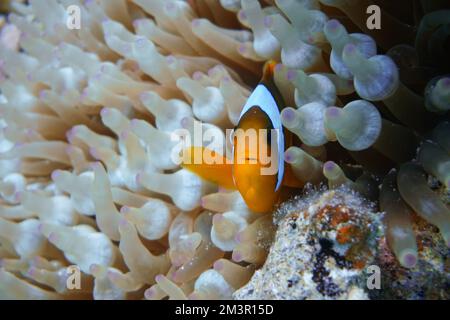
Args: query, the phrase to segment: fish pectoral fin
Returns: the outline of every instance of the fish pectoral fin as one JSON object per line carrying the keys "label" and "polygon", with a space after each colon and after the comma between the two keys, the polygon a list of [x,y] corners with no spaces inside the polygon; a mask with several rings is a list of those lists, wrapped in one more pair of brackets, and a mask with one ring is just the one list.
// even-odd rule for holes
{"label": "fish pectoral fin", "polygon": [[304,182],[303,182],[297,178],[293,172],[291,167],[289,163],[288,165],[287,162],[285,166],[285,171],[282,184],[285,186],[295,188],[301,188],[304,186]]}
{"label": "fish pectoral fin", "polygon": [[221,187],[232,190],[236,189],[232,175],[232,166],[231,161],[224,156],[210,149],[203,147],[195,147],[193,146],[183,149],[182,167],[194,173],[203,179],[217,184]]}

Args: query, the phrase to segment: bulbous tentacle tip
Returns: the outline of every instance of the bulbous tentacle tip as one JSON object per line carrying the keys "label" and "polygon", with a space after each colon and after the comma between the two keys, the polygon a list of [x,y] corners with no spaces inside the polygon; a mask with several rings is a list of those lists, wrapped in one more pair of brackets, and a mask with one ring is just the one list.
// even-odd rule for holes
{"label": "bulbous tentacle tip", "polygon": [[286,74],[286,77],[288,81],[294,81],[295,77],[296,79],[297,73],[296,71],[291,69],[292,70],[288,70]]}
{"label": "bulbous tentacle tip", "polygon": [[100,114],[103,117],[108,117],[111,113],[111,112],[110,108],[105,107],[101,109]]}
{"label": "bulbous tentacle tip", "polygon": [[243,258],[242,253],[237,250],[234,250],[232,254],[232,257],[233,261],[237,262],[241,262]]}
{"label": "bulbous tentacle tip", "polygon": [[347,44],[344,48],[342,59],[354,76],[354,84],[356,91],[361,98],[371,101],[378,101],[385,100],[395,95],[400,85],[399,74],[398,67],[391,58],[385,55],[378,55],[366,58],[354,44]]}
{"label": "bulbous tentacle tip", "polygon": [[131,210],[131,208],[127,206],[122,206],[120,210],[120,213],[125,215],[129,213]]}
{"label": "bulbous tentacle tip", "polygon": [[333,107],[333,106],[326,109],[325,114],[326,118],[332,119],[334,118],[338,118],[342,113],[342,109],[337,107]]}
{"label": "bulbous tentacle tip", "polygon": [[164,279],[164,275],[160,274],[159,274],[155,276],[155,280],[156,282],[160,282]]}
{"label": "bulbous tentacle tip", "polygon": [[449,90],[450,88],[450,77],[447,77],[443,78],[440,82],[442,86],[443,89]]}
{"label": "bulbous tentacle tip", "polygon": [[288,150],[286,150],[285,155],[285,160],[287,163],[291,163],[295,158],[292,151]]}
{"label": "bulbous tentacle tip", "polygon": [[41,90],[39,93],[39,97],[42,101],[43,100],[47,99],[48,95],[48,91],[46,90]]}
{"label": "bulbous tentacle tip", "polygon": [[343,54],[347,56],[348,58],[352,58],[352,57],[356,56],[357,52],[357,48],[355,44],[349,43],[344,47]]}
{"label": "bulbous tentacle tip", "polygon": [[337,166],[335,162],[331,161],[326,161],[328,162],[325,162],[323,166],[323,170],[327,172],[331,172],[337,168]]}
{"label": "bulbous tentacle tip", "polygon": [[283,123],[290,124],[294,121],[296,116],[295,114],[295,110],[292,108],[288,108],[290,107],[286,108],[281,112],[281,116]]}
{"label": "bulbous tentacle tip", "polygon": [[219,271],[223,270],[224,266],[224,263],[221,261],[219,260],[215,262],[213,266],[214,270]]}
{"label": "bulbous tentacle tip", "polygon": [[450,109],[450,76],[447,76],[435,78],[429,81],[425,90],[425,105],[428,110],[432,112],[440,113],[444,113]]}
{"label": "bulbous tentacle tip", "polygon": [[414,268],[418,262],[417,251],[411,250],[405,250],[405,251],[401,256],[399,260],[401,265],[407,268]]}
{"label": "bulbous tentacle tip", "polygon": [[54,170],[51,174],[51,179],[54,181],[58,179],[58,178],[61,174],[61,170]]}
{"label": "bulbous tentacle tip", "polygon": [[153,288],[148,288],[150,289],[145,290],[144,295],[144,297],[148,300],[152,299],[155,294],[155,292]]}
{"label": "bulbous tentacle tip", "polygon": [[340,25],[341,25],[339,21],[335,19],[331,19],[326,23],[325,28],[324,28],[327,33],[332,33],[337,31]]}
{"label": "bulbous tentacle tip", "polygon": [[366,149],[375,143],[382,129],[382,121],[381,116],[377,108],[367,101],[361,100],[356,100],[347,104],[344,108],[328,107],[325,113],[325,126],[335,134],[337,139],[342,146],[348,150],[357,151]]}

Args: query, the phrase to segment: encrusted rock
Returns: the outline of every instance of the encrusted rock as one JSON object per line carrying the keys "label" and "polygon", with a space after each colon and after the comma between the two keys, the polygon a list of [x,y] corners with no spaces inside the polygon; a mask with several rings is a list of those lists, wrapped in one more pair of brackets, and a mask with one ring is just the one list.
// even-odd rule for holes
{"label": "encrusted rock", "polygon": [[375,212],[373,204],[365,200],[353,191],[344,186],[334,190],[325,191],[306,190],[306,196],[296,198],[282,205],[275,215],[275,220],[278,225],[278,231],[265,265],[257,271],[249,283],[234,294],[234,299],[368,299],[366,268],[372,264],[377,254],[378,243],[382,235],[381,214]]}

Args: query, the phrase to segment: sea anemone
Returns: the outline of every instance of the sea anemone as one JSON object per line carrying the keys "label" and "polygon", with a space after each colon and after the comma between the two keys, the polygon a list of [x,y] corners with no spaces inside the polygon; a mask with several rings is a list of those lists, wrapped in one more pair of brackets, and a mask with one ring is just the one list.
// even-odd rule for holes
{"label": "sea anemone", "polygon": [[[221,153],[231,149],[229,131],[238,123],[242,108],[261,77],[264,61],[277,60],[273,78],[286,104],[281,113],[282,123],[294,142],[282,151],[294,176],[303,185],[329,188],[328,194],[356,193],[380,207],[387,244],[402,268],[416,268],[422,245],[417,244],[411,219],[421,219],[437,227],[445,244],[450,247],[450,214],[448,192],[450,185],[450,93],[448,53],[448,12],[438,4],[413,9],[399,4],[383,5],[389,1],[376,1],[383,9],[381,30],[369,30],[366,25],[366,9],[373,1],[319,0],[233,0],[85,0],[10,0],[0,4],[0,128],[0,298],[19,299],[229,299],[251,279],[256,270],[265,264],[277,230],[271,213],[257,214],[250,210],[239,192],[228,190],[195,175],[175,161],[182,132],[189,132],[194,146],[206,146]],[[339,242],[355,244],[361,237],[380,239],[379,229],[363,228],[356,235],[343,227]],[[69,4],[80,8],[80,29],[67,28]],[[66,288],[71,268],[80,272],[80,288],[72,291]],[[308,188],[282,191],[283,201],[293,194],[303,196]],[[370,218],[355,212],[356,219],[379,221],[371,207]],[[328,231],[325,218],[317,215],[313,223]],[[372,260],[376,240],[366,246]],[[300,224],[308,231],[307,217],[299,218]],[[197,128],[209,133],[197,140]]]}

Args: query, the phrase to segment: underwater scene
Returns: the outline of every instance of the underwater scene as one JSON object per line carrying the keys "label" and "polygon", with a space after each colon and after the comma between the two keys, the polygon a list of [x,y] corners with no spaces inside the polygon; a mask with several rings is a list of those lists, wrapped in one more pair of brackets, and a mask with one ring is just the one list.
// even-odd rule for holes
{"label": "underwater scene", "polygon": [[0,0],[0,300],[450,300],[450,1],[441,0]]}

